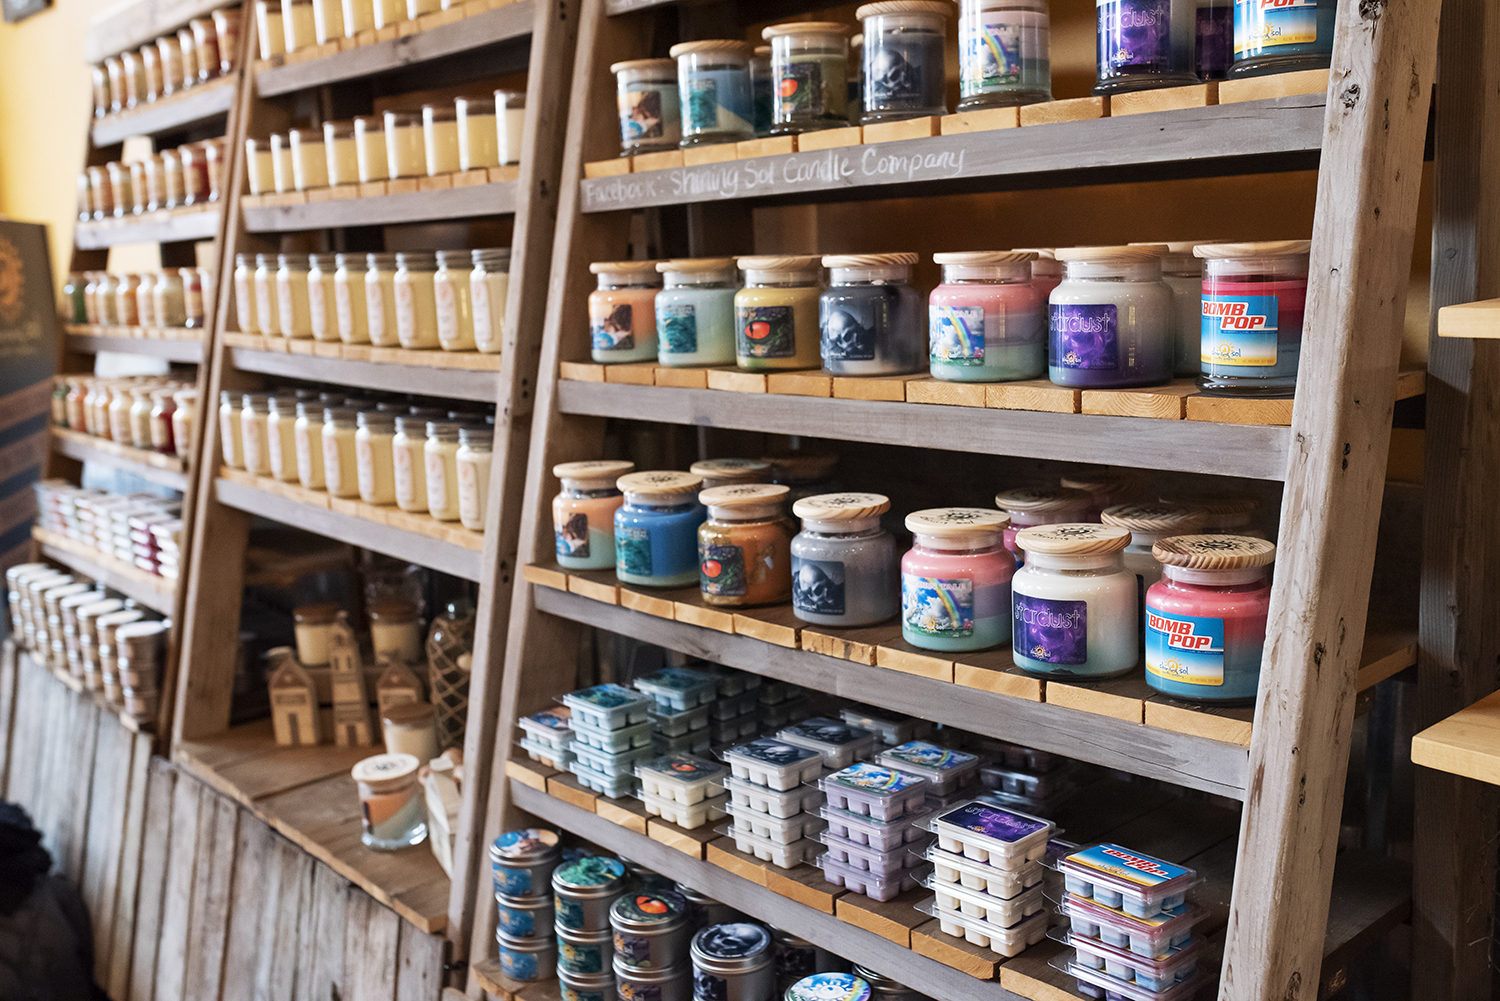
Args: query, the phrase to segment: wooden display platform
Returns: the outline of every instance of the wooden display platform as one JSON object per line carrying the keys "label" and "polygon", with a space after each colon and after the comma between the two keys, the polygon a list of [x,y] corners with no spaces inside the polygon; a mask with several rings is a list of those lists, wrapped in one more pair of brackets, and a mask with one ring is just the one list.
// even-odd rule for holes
{"label": "wooden display platform", "polygon": [[241,200],[245,229],[251,233],[273,233],[368,225],[385,225],[515,214],[518,194],[518,167],[510,166],[458,174],[377,182],[278,194],[244,195]]}
{"label": "wooden display platform", "polygon": [[161,243],[214,240],[219,228],[221,203],[206,203],[190,207],[78,222],[75,231],[75,245],[82,250],[101,249],[124,244],[145,243]]}
{"label": "wooden display platform", "polygon": [[499,393],[500,355],[475,352],[422,351],[283,338],[228,332],[222,337],[236,369],[279,377],[317,381],[370,389],[494,403]]}
{"label": "wooden display platform", "polygon": [[119,143],[132,136],[151,136],[179,129],[226,114],[233,101],[237,76],[233,75],[214,79],[131,109],[97,118],[92,125],[92,142],[95,147],[104,147]]}
{"label": "wooden display platform", "polygon": [[500,970],[499,961],[487,960],[470,966],[470,975],[481,989],[497,1001],[557,1001],[561,997],[560,986],[555,977],[537,982],[520,982],[505,976]]}
{"label": "wooden display platform", "polygon": [[1412,737],[1411,758],[1415,764],[1495,785],[1500,785],[1500,692],[1496,692]]}
{"label": "wooden display platform", "polygon": [[176,589],[174,581],[149,573],[65,536],[33,525],[31,538],[41,546],[43,555],[109,587],[164,615],[172,616]]}
{"label": "wooden display platform", "polygon": [[133,473],[148,481],[180,491],[187,488],[187,469],[183,460],[173,455],[137,448],[69,429],[53,426],[51,430],[52,446],[57,453],[82,462],[96,462]]}
{"label": "wooden display platform", "polygon": [[1500,299],[1484,300],[1441,307],[1438,312],[1437,331],[1440,337],[1469,338],[1500,338]]}

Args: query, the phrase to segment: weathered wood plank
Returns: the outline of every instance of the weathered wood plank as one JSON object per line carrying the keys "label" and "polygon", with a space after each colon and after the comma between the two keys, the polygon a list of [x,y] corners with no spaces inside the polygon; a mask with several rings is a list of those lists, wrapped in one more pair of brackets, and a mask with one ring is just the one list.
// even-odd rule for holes
{"label": "weathered wood plank", "polygon": [[445,941],[442,936],[429,935],[404,922],[400,928],[399,958],[395,994],[396,1001],[427,1001],[439,995],[444,981],[444,955]]}
{"label": "weathered wood plank", "polygon": [[235,802],[205,789],[204,815],[200,820],[198,845],[196,850],[191,923],[188,945],[185,985],[185,999],[216,998],[221,991],[234,870],[237,862],[237,836],[240,808]]}
{"label": "weathered wood plank", "polygon": [[275,835],[268,826],[248,814],[240,817],[234,860],[233,883],[223,964],[222,1001],[253,1001],[264,996],[265,985],[257,982],[261,956],[269,954],[274,944],[275,921],[278,911],[278,897],[282,891],[280,880],[282,870],[275,852]]}
{"label": "weathered wood plank", "polygon": [[350,887],[347,900],[344,946],[345,989],[342,996],[350,1001],[394,1001],[400,919],[394,912],[382,906],[367,894],[355,887]]}
{"label": "weathered wood plank", "polygon": [[[129,1001],[154,1001],[158,979],[158,962],[166,908],[168,904],[168,887],[172,883],[173,871],[168,868],[172,838],[177,828],[175,810],[178,800],[178,776],[176,770],[162,759],[155,759],[150,766],[141,852],[139,888],[137,894],[132,955],[129,971]],[[196,826],[190,831],[190,838],[196,838]],[[182,827],[187,829],[185,818]]]}
{"label": "weathered wood plank", "polygon": [[305,912],[309,920],[303,923],[300,932],[313,953],[313,964],[305,993],[299,977],[298,997],[313,1001],[320,1001],[325,998],[346,996],[347,982],[345,952],[345,932],[351,887],[349,883],[326,866],[314,864],[313,871],[311,907]]}
{"label": "weathered wood plank", "polygon": [[[131,991],[131,966],[142,908],[141,901],[146,892],[160,895],[160,869],[152,870],[152,883],[143,890],[141,876],[143,855],[149,821],[150,798],[153,787],[160,785],[168,786],[162,802],[170,805],[171,770],[164,759],[152,758],[152,737],[144,734],[134,734],[132,743],[129,793],[122,825],[122,840],[119,853],[119,863],[111,905],[114,910],[109,972],[103,982],[110,997],[116,1001],[126,1001]],[[155,769],[158,764],[165,778],[158,779]],[[105,947],[96,942],[96,949]]]}
{"label": "weathered wood plank", "polygon": [[[299,988],[306,989],[311,980],[312,964],[303,960],[313,955],[314,943],[303,941],[299,936],[306,916],[312,912],[310,903],[315,862],[303,852],[273,833],[268,843],[268,864],[277,868],[277,894],[273,897],[268,897],[254,977],[255,997],[267,1001],[294,1001]],[[246,818],[242,823],[260,823]]]}
{"label": "weathered wood plank", "polygon": [[171,851],[162,856],[160,871],[165,871],[155,961],[154,992],[155,1001],[192,1001],[185,992],[188,953],[196,871],[195,856],[201,843],[203,830],[212,828],[212,791],[197,782],[180,775],[173,791],[171,815]]}

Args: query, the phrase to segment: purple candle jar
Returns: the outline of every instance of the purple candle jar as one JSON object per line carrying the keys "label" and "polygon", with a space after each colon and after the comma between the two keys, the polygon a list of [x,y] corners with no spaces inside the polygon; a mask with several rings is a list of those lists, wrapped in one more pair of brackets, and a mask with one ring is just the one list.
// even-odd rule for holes
{"label": "purple candle jar", "polygon": [[1172,375],[1174,314],[1172,291],[1162,280],[1161,261],[1165,245],[1062,248],[1054,253],[1067,267],[1063,281],[1049,294],[1049,378],[1058,385],[1083,388],[1118,388],[1168,383]]}

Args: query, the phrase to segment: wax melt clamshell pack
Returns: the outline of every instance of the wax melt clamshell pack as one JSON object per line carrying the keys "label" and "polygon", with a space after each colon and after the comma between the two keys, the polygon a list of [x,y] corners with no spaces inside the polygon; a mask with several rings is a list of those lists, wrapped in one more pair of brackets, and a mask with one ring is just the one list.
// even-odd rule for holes
{"label": "wax melt clamshell pack", "polygon": [[792,869],[809,858],[818,846],[817,842],[806,838],[786,844],[781,844],[766,838],[757,837],[753,832],[729,825],[718,829],[720,833],[732,837],[739,851],[750,854],[763,861],[769,861],[780,868]]}
{"label": "wax melt clamshell pack", "polygon": [[1039,887],[1047,873],[1042,861],[1029,862],[1017,870],[1003,870],[985,863],[976,862],[933,845],[924,857],[934,865],[934,875],[939,880],[1004,900],[1010,899],[1033,887]]}
{"label": "wax melt clamshell pack", "polygon": [[565,769],[568,763],[575,759],[573,753],[567,748],[558,749],[554,745],[542,744],[528,738],[524,738],[518,741],[518,745],[527,752],[529,758],[560,770]]}
{"label": "wax melt clamshell pack", "polygon": [[800,786],[784,791],[773,790],[745,779],[731,777],[725,781],[734,806],[742,807],[780,819],[790,818],[802,812],[814,810],[822,803],[823,793],[814,786]]}
{"label": "wax melt clamshell pack", "polygon": [[1008,795],[1035,800],[1045,800],[1067,790],[1072,784],[1072,770],[1067,768],[1056,768],[1049,772],[1040,775],[1027,771],[989,765],[979,768],[980,782],[985,788]]}
{"label": "wax melt clamshell pack", "polygon": [[659,817],[686,829],[695,829],[723,818],[728,814],[728,794],[700,800],[690,805],[673,800],[648,794],[643,791],[640,798],[648,814]]}
{"label": "wax melt clamshell pack", "polygon": [[1079,897],[1091,898],[1104,906],[1122,910],[1133,917],[1146,918],[1174,910],[1185,903],[1187,890],[1201,882],[1194,870],[1132,851],[1119,845],[1103,843],[1076,852],[1063,859],[1056,867],[1064,876],[1067,891]]}
{"label": "wax melt clamshell pack", "polygon": [[1190,941],[1195,926],[1207,915],[1198,905],[1185,905],[1175,914],[1158,914],[1151,918],[1139,919],[1091,900],[1065,895],[1059,905],[1060,912],[1069,918],[1074,932],[1132,952],[1143,957],[1160,958],[1167,956],[1173,949],[1182,947]]}
{"label": "wax melt clamshell pack", "polygon": [[923,813],[928,783],[922,778],[869,763],[858,763],[823,778],[819,784],[827,797],[829,806],[881,820],[895,820],[911,814]]}
{"label": "wax melt clamshell pack", "polygon": [[915,889],[920,885],[915,874],[909,870],[903,870],[888,879],[876,873],[838,861],[826,853],[813,860],[823,870],[825,881],[882,902],[892,899],[903,892]]}
{"label": "wax melt clamshell pack", "polygon": [[796,685],[787,682],[776,680],[764,680],[754,693],[759,704],[765,706],[771,706],[784,703],[802,694],[803,689]]}
{"label": "wax melt clamshell pack", "polygon": [[940,930],[945,934],[961,938],[972,944],[987,948],[1008,958],[1015,957],[1028,947],[1040,943],[1046,936],[1050,919],[1045,910],[1028,918],[1009,928],[1002,928],[982,919],[966,916],[959,912],[944,911],[937,907],[935,900],[929,900],[915,906],[918,911],[938,918]]}
{"label": "wax melt clamshell pack", "polygon": [[539,745],[548,746],[560,751],[565,750],[572,736],[571,721],[571,711],[565,707],[559,707],[518,719],[518,724],[526,733],[528,739]]}
{"label": "wax melt clamshell pack", "polygon": [[738,830],[747,830],[754,835],[779,844],[789,844],[805,837],[814,837],[824,828],[825,822],[815,814],[803,812],[784,818],[775,817],[767,813],[757,811],[747,806],[740,806],[730,803],[727,810],[734,820],[734,827]]}
{"label": "wax melt clamshell pack", "polygon": [[1093,969],[1076,959],[1071,961],[1057,961],[1051,965],[1076,978],[1078,991],[1086,997],[1102,998],[1108,1001],[1189,1001],[1197,997],[1205,982],[1205,978],[1200,974],[1196,974],[1161,991],[1153,991],[1135,983],[1111,976],[1103,970]]}
{"label": "wax melt clamshell pack", "polygon": [[874,752],[875,736],[872,732],[854,727],[840,721],[819,717],[810,719],[784,729],[777,734],[777,739],[798,746],[817,751],[822,755],[825,766],[831,769],[845,768],[857,761],[867,758]]}
{"label": "wax melt clamshell pack", "polygon": [[937,835],[939,848],[1000,869],[1016,870],[1045,857],[1049,840],[1056,832],[1055,825],[1044,819],[974,801],[934,817],[927,827]]}
{"label": "wax melt clamshell pack", "polygon": [[926,841],[931,836],[920,824],[930,816],[927,812],[909,815],[888,821],[825,805],[820,812],[832,834],[855,844],[868,846],[879,851],[892,851],[904,846]]}
{"label": "wax melt clamshell pack", "polygon": [[785,791],[817,779],[822,773],[823,758],[815,751],[767,738],[762,738],[728,749],[723,756],[735,777],[779,791]]}
{"label": "wax melt clamshell pack", "polygon": [[932,731],[932,724],[928,721],[915,718],[889,716],[870,710],[845,707],[840,710],[840,717],[845,723],[873,732],[880,744],[888,747],[927,737]]}
{"label": "wax melt clamshell pack", "polygon": [[604,684],[563,695],[563,702],[571,711],[574,725],[582,724],[604,730],[612,730],[648,721],[648,708],[654,701],[644,694],[616,684]]}
{"label": "wax melt clamshell pack", "polygon": [[577,761],[581,762],[584,766],[602,775],[633,777],[637,766],[652,757],[650,745],[616,753],[606,752],[574,742],[571,748]]}
{"label": "wax melt clamshell pack", "polygon": [[834,861],[887,878],[892,878],[907,870],[924,867],[926,863],[916,851],[903,846],[887,851],[882,851],[841,838],[824,830],[818,837],[827,847],[826,855]]}
{"label": "wax melt clamshell pack", "polygon": [[759,706],[755,692],[744,692],[731,696],[722,696],[710,704],[710,710],[712,717],[716,720],[728,720],[755,713]]}
{"label": "wax melt clamshell pack", "polygon": [[930,793],[939,796],[946,796],[974,783],[981,762],[977,756],[924,741],[911,741],[885,751],[879,755],[878,762],[888,767],[918,775],[928,781]]}
{"label": "wax melt clamshell pack", "polygon": [[1049,936],[1077,951],[1077,962],[1092,969],[1101,969],[1109,975],[1151,991],[1163,991],[1194,976],[1205,953],[1205,942],[1201,937],[1193,936],[1180,948],[1161,958],[1142,957],[1127,950],[1108,945],[1100,940],[1077,934],[1074,930],[1058,927],[1049,931]]}
{"label": "wax melt clamshell pack", "polygon": [[649,720],[654,732],[670,738],[682,737],[698,730],[706,730],[709,725],[710,706],[702,705],[680,711],[665,711],[658,705],[650,709]]}
{"label": "wax melt clamshell pack", "polygon": [[641,781],[643,794],[687,806],[692,806],[706,799],[722,797],[725,793],[724,781],[728,776],[728,769],[718,763],[686,754],[671,754],[645,761],[637,767],[636,774]]}
{"label": "wax melt clamshell pack", "polygon": [[700,755],[710,753],[712,744],[708,730],[704,729],[675,737],[668,737],[658,733],[652,736],[652,751],[654,755],[659,756],[674,753],[680,753]]}
{"label": "wax melt clamshell pack", "polygon": [[960,885],[944,882],[934,877],[923,880],[923,884],[934,891],[936,905],[941,912],[958,912],[967,917],[982,919],[1001,928],[1010,928],[1028,917],[1047,909],[1042,886],[1035,886],[1009,899],[1000,899],[982,891],[966,889]]}
{"label": "wax melt clamshell pack", "polygon": [[595,771],[579,760],[568,763],[568,768],[578,779],[582,785],[609,798],[616,799],[623,798],[634,793],[636,786],[634,775],[628,772],[620,775],[609,775]]}
{"label": "wax melt clamshell pack", "polygon": [[709,728],[710,738],[714,744],[731,744],[743,738],[749,737],[753,738],[762,728],[760,720],[755,713],[749,713],[732,719],[712,721]]}
{"label": "wax melt clamshell pack", "polygon": [[633,687],[654,699],[658,706],[671,711],[678,712],[714,702],[718,695],[718,681],[713,675],[689,668],[669,667],[634,680]]}
{"label": "wax melt clamshell pack", "polygon": [[612,729],[601,729],[586,725],[581,721],[575,721],[573,728],[573,748],[580,744],[610,753],[616,753],[649,746],[651,737],[651,725],[648,721]]}

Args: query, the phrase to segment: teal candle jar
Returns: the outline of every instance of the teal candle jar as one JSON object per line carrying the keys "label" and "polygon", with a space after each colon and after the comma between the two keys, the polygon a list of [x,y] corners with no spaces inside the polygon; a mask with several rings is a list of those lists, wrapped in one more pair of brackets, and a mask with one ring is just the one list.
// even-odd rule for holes
{"label": "teal candle jar", "polygon": [[932,377],[946,381],[982,382],[1033,379],[1044,375],[1047,369],[1047,345],[1046,296],[1033,285],[1031,269],[1035,252],[958,252],[933,254],[933,261],[942,267],[942,282],[929,296],[929,364]]}
{"label": "teal candle jar", "polygon": [[617,578],[623,583],[659,587],[680,587],[697,583],[699,576],[698,549],[698,527],[707,519],[707,511],[696,499],[703,478],[694,474],[676,471],[649,471],[628,474],[619,478],[617,486],[624,496],[624,504],[614,515]]}
{"label": "teal candle jar", "polygon": [[664,288],[655,297],[658,361],[665,366],[726,365],[735,362],[735,295],[738,289],[737,270],[733,258],[672,259],[656,266],[664,279]]}
{"label": "teal candle jar", "polygon": [[957,109],[963,111],[980,108],[1038,103],[1052,100],[1050,64],[1050,15],[1047,0],[961,0],[959,18],[960,98]]}
{"label": "teal candle jar", "polygon": [[1330,67],[1338,0],[1235,0],[1233,17],[1234,51],[1230,73],[1231,77],[1250,76],[1310,69],[1321,69]]}
{"label": "teal candle jar", "polygon": [[673,45],[669,52],[678,64],[678,80],[682,118],[682,147],[746,140],[755,138],[752,92],[749,65],[752,49],[747,43],[733,40],[704,40]]}
{"label": "teal candle jar", "polygon": [[657,328],[654,307],[661,280],[656,269],[657,261],[620,261],[616,262],[597,262],[590,265],[591,272],[597,276],[598,287],[589,297],[591,356],[596,363],[607,364],[656,360],[657,354]]}
{"label": "teal candle jar", "polygon": [[848,92],[848,26],[835,22],[797,22],[770,26],[763,30],[762,37],[771,43],[771,74],[774,98],[772,134],[790,134],[849,125]]}

